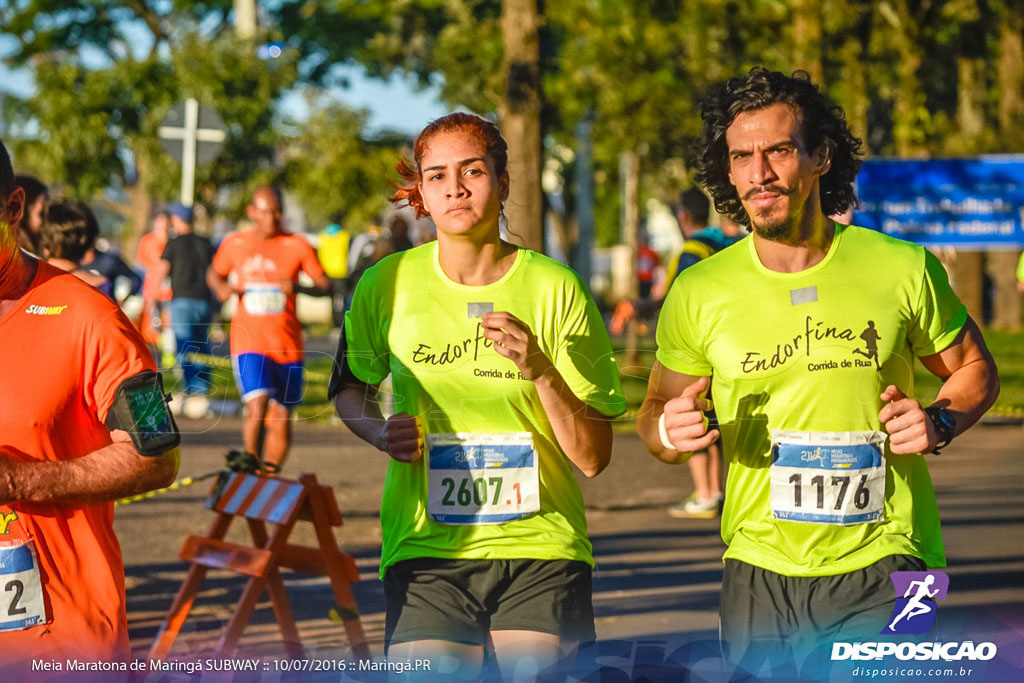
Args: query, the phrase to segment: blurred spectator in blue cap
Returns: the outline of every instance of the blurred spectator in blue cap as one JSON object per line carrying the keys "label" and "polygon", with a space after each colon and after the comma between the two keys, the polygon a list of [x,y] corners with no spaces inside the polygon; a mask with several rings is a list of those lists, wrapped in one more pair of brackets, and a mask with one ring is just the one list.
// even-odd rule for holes
{"label": "blurred spectator in blue cap", "polygon": [[163,251],[158,274],[162,277],[170,275],[172,297],[168,305],[178,353],[178,362],[183,372],[186,402],[203,407],[195,409],[197,414],[203,414],[209,402],[205,398],[208,388],[208,367],[192,358],[191,354],[208,355],[208,336],[212,313],[210,305],[211,294],[204,276],[213,259],[214,249],[209,239],[193,232],[193,210],[179,203],[171,203],[167,208],[174,236],[167,243]]}
{"label": "blurred spectator in blue cap", "polygon": [[179,218],[187,224],[192,224],[194,217],[194,212],[192,208],[179,203],[170,203],[166,209],[166,213]]}

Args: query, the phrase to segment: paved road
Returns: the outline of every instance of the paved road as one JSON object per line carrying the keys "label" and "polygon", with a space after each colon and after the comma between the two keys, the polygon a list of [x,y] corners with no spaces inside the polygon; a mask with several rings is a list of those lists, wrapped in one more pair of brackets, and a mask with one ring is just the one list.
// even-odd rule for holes
{"label": "paved road", "polygon": [[[723,549],[716,520],[676,520],[665,515],[665,508],[691,491],[687,468],[666,466],[647,455],[634,435],[617,435],[612,464],[597,479],[581,479],[597,561],[595,603],[599,639],[624,647],[715,638]],[[928,459],[939,498],[949,563],[950,589],[943,611],[950,628],[966,628],[963,614],[979,616],[1022,656],[1024,641],[1024,430],[1018,426],[977,426],[941,455]],[[339,424],[305,422],[296,426],[296,442],[284,476],[310,471],[334,488],[346,524],[335,533],[341,546],[355,556],[362,578],[354,587],[372,649],[379,654],[383,643],[383,594],[376,578],[380,538],[377,518],[386,458],[353,437]],[[141,657],[147,650],[186,571],[177,554],[186,535],[205,531],[214,516],[203,508],[210,481],[117,509],[116,525],[127,568],[129,624],[133,646]],[[343,654],[345,645],[342,628],[327,618],[334,601],[326,579],[285,572],[285,579],[304,643],[314,654]],[[242,578],[223,572],[211,572],[176,647],[177,654],[198,653],[212,646],[229,616],[243,584]],[[238,444],[239,419],[181,421],[185,434],[181,475],[195,475],[221,468],[224,452]],[[261,603],[242,641],[248,646],[274,651],[279,637],[268,603]],[[301,543],[315,543],[309,525],[301,524],[294,534]],[[237,522],[228,539],[247,541],[243,523]]]}

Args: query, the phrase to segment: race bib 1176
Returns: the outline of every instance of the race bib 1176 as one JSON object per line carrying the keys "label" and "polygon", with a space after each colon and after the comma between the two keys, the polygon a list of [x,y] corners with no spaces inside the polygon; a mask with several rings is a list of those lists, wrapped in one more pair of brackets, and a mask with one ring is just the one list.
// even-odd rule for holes
{"label": "race bib 1176", "polygon": [[772,463],[770,469],[770,501],[775,519],[831,525],[850,525],[881,521],[884,516],[884,499],[886,480],[884,450],[885,434],[877,431],[857,432],[803,432],[772,430]]}
{"label": "race bib 1176", "polygon": [[504,434],[428,434],[426,438],[428,467],[428,512],[434,521],[454,525],[475,525],[498,524],[522,518],[538,511],[540,506],[538,466],[531,433],[524,432]]}

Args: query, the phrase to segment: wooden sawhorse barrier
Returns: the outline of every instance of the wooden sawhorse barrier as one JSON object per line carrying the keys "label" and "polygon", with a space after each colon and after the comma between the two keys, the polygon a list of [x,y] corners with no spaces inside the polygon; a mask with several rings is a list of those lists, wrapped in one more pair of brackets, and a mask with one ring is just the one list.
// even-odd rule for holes
{"label": "wooden sawhorse barrier", "polygon": [[[360,579],[353,556],[339,551],[332,528],[343,524],[332,488],[320,485],[313,474],[304,474],[296,481],[235,472],[220,476],[205,506],[218,513],[207,537],[189,535],[182,548],[179,559],[191,562],[191,567],[149,652],[149,659],[161,660],[167,656],[185,620],[209,568],[229,569],[250,577],[233,615],[214,649],[215,657],[231,657],[262,592],[268,590],[273,611],[280,628],[287,654],[294,659],[304,655],[279,568],[284,567],[305,573],[329,577],[353,654],[358,659],[369,659],[370,654],[350,583]],[[287,539],[298,519],[313,522],[318,544],[317,548],[287,544]],[[244,517],[248,525],[255,547],[227,542],[223,540],[234,516]],[[266,521],[278,525],[268,536]]]}

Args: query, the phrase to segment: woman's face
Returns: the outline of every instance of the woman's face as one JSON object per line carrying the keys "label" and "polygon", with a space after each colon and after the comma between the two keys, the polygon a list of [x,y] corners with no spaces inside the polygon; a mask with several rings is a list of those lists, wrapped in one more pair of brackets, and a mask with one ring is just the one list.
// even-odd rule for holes
{"label": "woman's face", "polygon": [[508,173],[499,177],[482,143],[467,134],[456,132],[437,133],[427,141],[425,152],[420,160],[421,175],[420,190],[424,203],[439,232],[452,235],[489,234],[492,229],[496,233],[501,204],[508,196]]}

